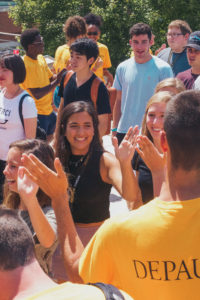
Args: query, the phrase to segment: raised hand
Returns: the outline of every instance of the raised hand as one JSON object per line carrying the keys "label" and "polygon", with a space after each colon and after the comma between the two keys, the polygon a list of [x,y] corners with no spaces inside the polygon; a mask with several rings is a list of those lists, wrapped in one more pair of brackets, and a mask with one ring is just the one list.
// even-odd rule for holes
{"label": "raised hand", "polygon": [[24,168],[23,168],[25,173],[37,184],[38,184],[43,191],[54,201],[54,199],[61,198],[65,195],[66,195],[68,187],[68,181],[66,175],[58,158],[55,159],[54,164],[56,171],[57,172],[55,172],[50,169],[45,165],[37,158],[32,154],[26,155],[28,154],[23,154],[22,156],[22,160]]}
{"label": "raised hand", "polygon": [[165,158],[164,154],[161,154],[152,142],[145,136],[138,136],[137,138],[137,142],[139,146],[139,147],[136,148],[136,150],[139,154],[152,173],[164,170],[165,164]]}
{"label": "raised hand", "polygon": [[132,159],[135,151],[136,145],[137,141],[136,143],[137,135],[139,134],[139,130],[138,126],[133,127],[135,128],[130,127],[127,133],[119,146],[118,147],[118,142],[116,137],[113,137],[112,140],[113,145],[115,150],[115,154],[117,158],[120,162],[121,163],[127,162],[131,162]]}
{"label": "raised hand", "polygon": [[18,172],[17,182],[18,188],[18,192],[20,196],[20,198],[23,202],[27,209],[33,205],[37,200],[36,196],[38,189],[38,185],[31,180],[25,173],[23,167],[19,167]]}
{"label": "raised hand", "polygon": [[95,72],[97,71],[97,69],[103,66],[103,61],[99,55],[95,62],[93,68],[92,66],[92,71]]}

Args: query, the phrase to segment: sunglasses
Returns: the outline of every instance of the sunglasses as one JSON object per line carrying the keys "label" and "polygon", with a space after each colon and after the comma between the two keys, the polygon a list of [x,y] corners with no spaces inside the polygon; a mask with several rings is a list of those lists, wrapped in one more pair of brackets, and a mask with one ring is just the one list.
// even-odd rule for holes
{"label": "sunglasses", "polygon": [[90,36],[93,35],[97,36],[98,34],[98,32],[96,31],[92,32],[89,32],[86,34]]}

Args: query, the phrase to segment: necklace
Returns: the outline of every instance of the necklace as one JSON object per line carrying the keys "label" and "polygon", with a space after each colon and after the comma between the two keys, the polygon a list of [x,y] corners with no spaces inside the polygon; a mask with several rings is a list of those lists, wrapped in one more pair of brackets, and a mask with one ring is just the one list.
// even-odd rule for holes
{"label": "necklace", "polygon": [[81,166],[86,156],[87,155],[79,155],[81,156],[75,155],[71,155],[71,156],[68,163],[69,164],[69,168],[77,168]]}
{"label": "necklace", "polygon": [[[79,172],[75,179],[74,184],[70,184],[68,190],[70,202],[72,204],[74,202],[75,192],[78,184],[84,172],[90,156],[90,154],[88,153],[80,158],[76,163],[77,164],[78,162],[80,169],[79,167]],[[78,158],[78,156],[74,156],[74,158]],[[71,161],[72,165],[75,162]],[[69,168],[70,166],[70,160],[69,162]],[[73,157],[72,155],[71,158]]]}

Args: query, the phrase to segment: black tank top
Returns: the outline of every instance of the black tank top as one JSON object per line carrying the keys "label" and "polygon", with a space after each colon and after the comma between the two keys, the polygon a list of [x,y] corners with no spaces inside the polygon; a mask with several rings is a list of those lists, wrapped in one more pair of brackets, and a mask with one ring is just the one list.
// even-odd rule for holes
{"label": "black tank top", "polygon": [[[104,151],[100,150],[101,151],[93,151],[89,158],[87,164],[81,177],[76,188],[73,203],[70,203],[71,212],[75,223],[90,223],[99,222],[104,220],[110,217],[109,208],[109,198],[110,192],[112,185],[106,183],[102,181],[100,174],[100,159]],[[69,165],[69,169],[70,173],[69,178],[70,185],[73,186],[77,177],[80,172],[80,168],[76,169],[76,168]],[[70,159],[75,160],[77,156],[71,155]],[[78,159],[81,157],[79,155]]]}

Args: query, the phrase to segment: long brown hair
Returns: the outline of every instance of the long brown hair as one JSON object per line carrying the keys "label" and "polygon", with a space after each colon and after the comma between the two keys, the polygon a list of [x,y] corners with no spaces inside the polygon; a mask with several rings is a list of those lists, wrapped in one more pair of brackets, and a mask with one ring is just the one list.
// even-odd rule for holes
{"label": "long brown hair", "polygon": [[146,122],[147,114],[149,109],[152,104],[157,103],[162,103],[162,102],[166,103],[172,98],[173,94],[173,93],[165,91],[161,91],[157,93],[156,93],[151,97],[146,106],[145,112],[142,123],[141,134],[147,136],[153,143],[153,139],[147,127]]}
{"label": "long brown hair", "polygon": [[[40,140],[34,139],[31,140],[27,139],[25,140],[17,141],[10,144],[10,145],[9,149],[13,148],[17,148],[21,153],[33,154],[38,158],[48,167],[53,170],[54,170],[54,153],[52,147],[50,146],[45,142]],[[19,207],[20,201],[20,197],[18,193],[9,190],[7,183],[5,183],[4,188],[4,199],[3,204],[7,207],[12,209],[16,209]],[[51,199],[39,188],[37,195],[38,201],[41,207],[48,206],[52,205],[51,204]]]}
{"label": "long brown hair", "polygon": [[71,149],[70,144],[66,137],[66,129],[68,122],[69,119],[73,114],[82,112],[86,112],[91,116],[93,124],[94,130],[94,136],[89,148],[89,151],[98,150],[103,150],[99,137],[98,124],[98,119],[97,114],[93,106],[93,105],[88,102],[82,101],[77,101],[69,104],[64,108],[61,115],[60,122],[59,126],[57,126],[56,131],[57,131],[55,135],[56,136],[55,145],[55,153],[57,158],[58,156],[62,164],[66,169],[68,165],[68,161],[71,154]]}

